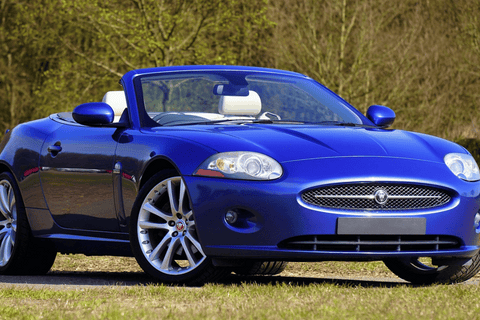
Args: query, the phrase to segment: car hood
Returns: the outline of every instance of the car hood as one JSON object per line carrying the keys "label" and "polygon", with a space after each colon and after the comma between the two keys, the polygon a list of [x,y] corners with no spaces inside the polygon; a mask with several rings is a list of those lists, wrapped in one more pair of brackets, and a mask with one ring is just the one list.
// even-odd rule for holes
{"label": "car hood", "polygon": [[466,152],[464,148],[452,142],[428,135],[399,130],[390,130],[362,127],[286,125],[269,125],[250,124],[246,125],[196,126],[188,128],[174,129],[176,135],[205,145],[219,152],[238,151],[252,151],[264,153],[281,162],[320,158],[343,157],[390,157],[416,159],[426,161],[442,162],[445,155],[451,152]]}

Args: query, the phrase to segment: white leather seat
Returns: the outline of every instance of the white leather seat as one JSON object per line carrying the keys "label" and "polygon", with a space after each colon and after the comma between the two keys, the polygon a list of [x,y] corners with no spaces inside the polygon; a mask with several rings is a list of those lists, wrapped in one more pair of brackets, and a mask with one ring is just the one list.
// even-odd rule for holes
{"label": "white leather seat", "polygon": [[219,113],[225,115],[250,116],[255,116],[260,113],[262,106],[260,96],[254,91],[249,90],[249,96],[221,96],[218,109]]}
{"label": "white leather seat", "polygon": [[104,96],[102,100],[102,102],[106,103],[111,106],[114,112],[115,117],[113,122],[117,122],[120,118],[123,112],[127,107],[126,98],[124,92],[125,91],[108,91]]}

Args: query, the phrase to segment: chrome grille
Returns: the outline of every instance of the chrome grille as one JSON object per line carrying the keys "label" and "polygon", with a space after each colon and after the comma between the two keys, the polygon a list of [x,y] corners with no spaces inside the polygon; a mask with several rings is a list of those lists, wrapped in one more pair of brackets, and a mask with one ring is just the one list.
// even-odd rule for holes
{"label": "chrome grille", "polygon": [[416,252],[437,251],[460,248],[460,241],[455,237],[436,235],[411,235],[407,236],[387,235],[315,235],[313,236],[303,236],[291,238],[281,242],[278,246],[278,248],[305,251],[332,252]]}
{"label": "chrome grille", "polygon": [[[306,191],[301,196],[304,202],[320,207],[348,210],[377,210],[396,211],[413,210],[431,208],[442,206],[448,203],[452,199],[446,191],[428,186],[385,184],[350,184],[348,185],[342,185],[328,186]],[[382,191],[387,200],[382,203]]]}

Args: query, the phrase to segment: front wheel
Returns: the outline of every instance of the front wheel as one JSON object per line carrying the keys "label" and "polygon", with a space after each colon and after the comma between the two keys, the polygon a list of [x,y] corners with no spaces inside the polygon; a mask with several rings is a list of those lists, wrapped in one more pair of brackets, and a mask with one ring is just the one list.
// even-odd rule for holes
{"label": "front wheel", "polygon": [[29,275],[36,274],[44,274],[48,272],[55,261],[56,253],[55,249],[52,243],[45,239],[34,238],[31,232],[20,192],[15,180],[11,174],[7,172],[0,173],[0,274],[6,274],[10,275],[15,274]]}
{"label": "front wheel", "polygon": [[392,259],[384,260],[385,265],[394,273],[399,277],[414,284],[422,284],[426,285],[436,283],[449,284],[463,282],[474,276],[480,269],[480,254],[478,253],[470,259],[461,263],[449,265],[442,265],[438,266],[432,265],[421,259],[416,258],[404,259]]}
{"label": "front wheel", "polygon": [[133,207],[130,225],[130,234],[132,249],[137,261],[144,271],[163,282],[169,283],[200,284],[220,278],[227,270],[214,268],[210,258],[205,255],[199,240],[193,213],[184,181],[175,171],[168,170],[155,175],[143,186]]}

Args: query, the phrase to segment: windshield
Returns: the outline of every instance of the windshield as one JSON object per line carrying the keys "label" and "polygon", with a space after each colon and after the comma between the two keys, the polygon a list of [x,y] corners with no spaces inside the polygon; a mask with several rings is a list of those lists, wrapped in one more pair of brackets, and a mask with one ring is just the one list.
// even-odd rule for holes
{"label": "windshield", "polygon": [[164,126],[228,122],[235,123],[253,122],[303,124],[340,122],[354,124],[362,124],[362,116],[343,100],[329,90],[309,78],[298,76],[288,76],[268,73],[241,71],[208,70],[161,74],[145,75],[136,80],[137,90],[142,92],[142,96],[139,102],[144,107],[150,126],[160,125]]}

